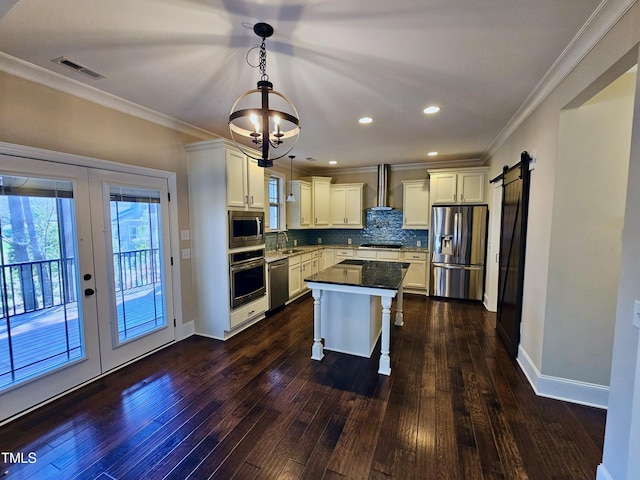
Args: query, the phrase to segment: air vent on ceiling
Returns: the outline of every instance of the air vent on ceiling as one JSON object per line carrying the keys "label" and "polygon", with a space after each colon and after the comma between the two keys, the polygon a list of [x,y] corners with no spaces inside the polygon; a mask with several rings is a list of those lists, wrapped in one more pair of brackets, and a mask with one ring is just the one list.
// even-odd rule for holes
{"label": "air vent on ceiling", "polygon": [[53,62],[59,64],[78,72],[86,75],[94,79],[100,79],[105,78],[105,76],[89,68],[71,60],[65,57],[59,57],[51,60]]}

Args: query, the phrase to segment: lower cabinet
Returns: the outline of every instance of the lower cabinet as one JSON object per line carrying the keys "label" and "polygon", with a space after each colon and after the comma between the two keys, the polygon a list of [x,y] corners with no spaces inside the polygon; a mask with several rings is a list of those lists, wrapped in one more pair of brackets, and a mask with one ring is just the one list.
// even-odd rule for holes
{"label": "lower cabinet", "polygon": [[298,255],[289,257],[289,298],[292,298],[299,294],[302,290],[302,285],[301,264],[301,255]]}
{"label": "lower cabinet", "polygon": [[319,254],[319,270],[323,270],[332,266],[336,263],[336,250],[331,248],[323,248]]}
{"label": "lower cabinet", "polygon": [[307,286],[304,279],[316,273],[320,270],[320,266],[321,252],[319,248],[310,252],[306,252],[298,255],[289,256],[289,300],[307,291]]}
{"label": "lower cabinet", "polygon": [[410,266],[404,279],[403,284],[405,291],[416,291],[416,293],[426,294],[428,290],[428,270],[427,266],[428,262],[428,254],[425,252],[403,252],[403,261],[408,262]]}

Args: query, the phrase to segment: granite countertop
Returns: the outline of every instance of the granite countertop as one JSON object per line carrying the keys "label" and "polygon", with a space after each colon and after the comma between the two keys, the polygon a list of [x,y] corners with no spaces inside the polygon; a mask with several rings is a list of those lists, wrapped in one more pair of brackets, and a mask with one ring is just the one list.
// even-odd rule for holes
{"label": "granite countertop", "polygon": [[278,251],[274,250],[266,251],[265,254],[265,261],[268,263],[290,257],[295,255],[299,255],[321,249],[325,247],[324,245],[313,245],[309,246],[297,246]]}
{"label": "granite countertop", "polygon": [[[297,246],[278,251],[272,250],[265,252],[265,261],[268,263],[290,257],[294,255],[298,255],[325,248],[348,249],[360,249],[360,245],[345,245],[328,244],[324,245],[313,245]],[[369,250],[376,250],[410,252],[429,252],[428,248],[413,246],[403,246],[398,249],[381,248],[377,249],[374,247],[363,247]]]}
{"label": "granite countertop", "polygon": [[397,290],[401,285],[405,274],[410,265],[408,262],[388,262],[353,259],[348,259],[304,279],[305,281],[354,286],[379,288]]}

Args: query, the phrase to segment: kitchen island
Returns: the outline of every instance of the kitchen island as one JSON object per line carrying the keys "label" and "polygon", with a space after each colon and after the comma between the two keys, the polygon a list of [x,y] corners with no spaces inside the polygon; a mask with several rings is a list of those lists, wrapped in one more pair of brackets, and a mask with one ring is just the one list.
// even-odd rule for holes
{"label": "kitchen island", "polygon": [[361,260],[345,260],[305,279],[312,292],[314,300],[314,342],[312,348],[312,359],[319,361],[324,357],[323,349],[362,356],[370,357],[378,338],[382,333],[380,361],[378,373],[390,376],[390,331],[392,299],[397,296],[395,326],[403,326],[402,299],[402,282],[410,263]]}

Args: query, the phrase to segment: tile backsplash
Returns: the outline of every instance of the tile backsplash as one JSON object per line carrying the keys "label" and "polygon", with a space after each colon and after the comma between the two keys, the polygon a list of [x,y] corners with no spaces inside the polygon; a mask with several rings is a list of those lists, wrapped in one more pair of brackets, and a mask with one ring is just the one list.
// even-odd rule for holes
{"label": "tile backsplash", "polygon": [[[428,248],[428,230],[420,230],[402,229],[403,214],[402,210],[380,210],[366,209],[365,213],[365,229],[324,229],[288,230],[288,247],[293,247],[295,239],[298,246],[319,244],[318,238],[322,239],[322,245],[347,245],[351,238],[351,243],[355,246],[365,243],[398,243],[404,246],[416,246],[419,240],[423,248]],[[266,238],[266,250],[274,250],[276,245],[276,233],[267,233]]]}

